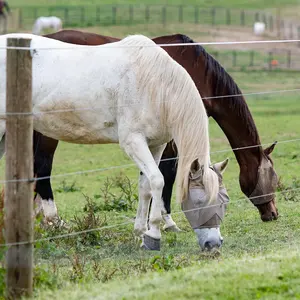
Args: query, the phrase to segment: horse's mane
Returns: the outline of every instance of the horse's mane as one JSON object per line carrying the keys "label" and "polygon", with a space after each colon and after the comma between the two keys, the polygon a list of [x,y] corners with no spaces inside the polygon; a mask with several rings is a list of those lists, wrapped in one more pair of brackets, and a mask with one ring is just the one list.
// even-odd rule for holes
{"label": "horse's mane", "polygon": [[[203,56],[205,59],[205,77],[208,81],[211,76],[213,80],[209,80],[213,86],[214,96],[219,97],[219,96],[238,95],[233,97],[216,98],[216,101],[220,101],[226,105],[232,110],[234,110],[243,121],[245,125],[248,129],[251,136],[259,143],[259,137],[257,131],[257,129],[247,104],[243,96],[241,91],[238,86],[230,75],[226,71],[217,60],[214,59],[201,45],[196,45],[192,47],[194,47],[197,57]],[[195,43],[191,38],[185,35],[180,35],[179,35],[183,43]]]}
{"label": "horse's mane", "polygon": [[188,184],[191,165],[196,159],[203,170],[203,181],[205,189],[210,199],[215,198],[218,192],[219,187],[217,175],[210,168],[208,119],[205,108],[194,82],[187,71],[178,63],[169,56],[166,51],[161,48],[151,40],[142,36],[136,35],[123,39],[120,43],[121,45],[134,46],[126,49],[132,60],[132,64],[135,71],[141,99],[148,99],[148,103],[144,104],[145,111],[141,110],[141,117],[150,106],[160,120],[161,128],[168,130],[167,134],[171,133],[177,147],[179,155],[177,174],[176,180],[177,186],[177,198],[180,202],[186,199],[188,192]]}

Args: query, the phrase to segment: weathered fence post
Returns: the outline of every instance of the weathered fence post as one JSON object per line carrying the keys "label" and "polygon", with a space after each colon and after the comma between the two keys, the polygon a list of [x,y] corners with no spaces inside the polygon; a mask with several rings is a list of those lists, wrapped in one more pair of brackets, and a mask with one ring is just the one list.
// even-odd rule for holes
{"label": "weathered fence post", "polygon": [[251,51],[250,54],[250,58],[249,67],[253,67],[254,65],[254,51]]}
{"label": "weathered fence post", "polygon": [[243,10],[242,9],[240,17],[241,25],[241,26],[245,26],[245,11]]}
{"label": "weathered fence post", "polygon": [[237,63],[237,53],[238,52],[234,51],[232,53],[232,67],[236,67]]}
{"label": "weathered fence post", "polygon": [[291,67],[291,50],[287,50],[287,68],[290,69]]}
{"label": "weathered fence post", "polygon": [[274,29],[274,27],[273,16],[271,15],[270,14],[269,21],[269,29],[272,33]]}
{"label": "weathered fence post", "polygon": [[226,23],[227,25],[231,25],[231,14],[230,9],[227,9],[226,12]]}
{"label": "weathered fence post", "polygon": [[277,37],[280,38],[281,36],[281,15],[280,10],[281,9],[277,8],[276,22],[277,30]]}
{"label": "weathered fence post", "polygon": [[293,39],[294,37],[294,30],[293,23],[290,23],[290,27],[289,25],[290,31],[290,37],[288,38]]}
{"label": "weathered fence post", "polygon": [[145,9],[145,18],[147,23],[149,23],[150,17],[150,9],[148,5],[147,5]]}
{"label": "weathered fence post", "polygon": [[285,39],[286,38],[285,29],[285,24],[284,20],[281,20],[280,29],[281,33],[280,31],[281,38]]}
{"label": "weathered fence post", "polygon": [[[6,101],[6,110],[7,114],[6,121],[6,174],[5,197],[5,239],[7,244],[20,243],[18,244],[9,246],[6,255],[6,290],[8,297],[13,299],[32,294],[33,264],[33,183],[29,181],[33,176],[33,164],[32,141],[33,132],[32,109],[32,62],[31,55],[29,50],[12,49],[7,49],[7,78]],[[30,47],[30,39],[7,39],[7,47]],[[30,113],[21,115],[11,115],[8,113]]]}
{"label": "weathered fence post", "polygon": [[183,7],[181,4],[179,7],[179,18],[178,16],[179,23],[183,23]]}
{"label": "weathered fence post", "polygon": [[215,24],[216,10],[216,8],[212,8],[211,12],[212,22],[213,27]]}
{"label": "weathered fence post", "polygon": [[299,39],[298,46],[300,49],[300,26],[299,25],[297,29],[298,37],[298,41]]}
{"label": "weathered fence post", "polygon": [[69,24],[69,9],[70,8],[66,7],[64,9],[64,24],[67,25]]}
{"label": "weathered fence post", "polygon": [[96,22],[99,23],[100,23],[100,16],[101,10],[99,6],[96,8]]}
{"label": "weathered fence post", "polygon": [[198,6],[195,6],[194,10],[195,8],[194,15],[195,13],[194,17],[194,21],[196,25],[197,24],[199,23],[199,7]]}
{"label": "weathered fence post", "polygon": [[134,16],[134,10],[133,5],[130,5],[129,8],[129,20],[130,24],[133,24]]}
{"label": "weathered fence post", "polygon": [[117,8],[118,7],[114,6],[112,8],[112,24],[115,25],[116,25],[116,24],[117,20],[116,22],[117,16]]}
{"label": "weathered fence post", "polygon": [[18,20],[19,24],[19,28],[20,30],[23,26],[23,19],[22,10],[20,7],[19,12],[19,16]]}
{"label": "weathered fence post", "polygon": [[162,23],[165,28],[166,25],[166,6],[163,6],[162,9]]}
{"label": "weathered fence post", "polygon": [[85,7],[81,7],[81,25],[84,25],[85,23]]}
{"label": "weathered fence post", "polygon": [[269,69],[271,72],[272,68],[273,54],[273,53],[271,50],[269,53]]}

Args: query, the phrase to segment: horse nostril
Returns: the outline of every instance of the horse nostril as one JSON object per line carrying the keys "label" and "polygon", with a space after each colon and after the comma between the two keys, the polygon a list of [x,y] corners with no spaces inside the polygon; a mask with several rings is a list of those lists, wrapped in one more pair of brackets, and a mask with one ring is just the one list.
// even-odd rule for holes
{"label": "horse nostril", "polygon": [[209,242],[205,242],[204,247],[205,249],[210,250],[213,248],[212,243],[208,241]]}
{"label": "horse nostril", "polygon": [[274,220],[277,220],[278,218],[278,212],[272,212],[272,216]]}

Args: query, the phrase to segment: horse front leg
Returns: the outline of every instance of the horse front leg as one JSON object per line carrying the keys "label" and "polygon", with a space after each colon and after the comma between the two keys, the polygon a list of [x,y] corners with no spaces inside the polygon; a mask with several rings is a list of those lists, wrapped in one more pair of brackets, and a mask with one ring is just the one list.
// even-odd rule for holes
{"label": "horse front leg", "polygon": [[161,234],[159,226],[162,220],[162,216],[161,212],[163,208],[161,199],[163,186],[164,186],[164,180],[162,175],[158,168],[158,163],[165,147],[165,144],[150,151],[145,138],[143,135],[136,133],[125,136],[127,137],[124,140],[120,139],[120,145],[125,151],[137,164],[143,174],[142,176],[146,176],[147,180],[142,182],[140,179],[139,194],[139,206],[135,226],[135,232],[139,235],[145,230],[147,229],[147,217],[150,200],[152,194],[152,206],[151,208],[149,225],[150,229],[144,232],[142,247],[151,250],[160,250],[160,244]]}

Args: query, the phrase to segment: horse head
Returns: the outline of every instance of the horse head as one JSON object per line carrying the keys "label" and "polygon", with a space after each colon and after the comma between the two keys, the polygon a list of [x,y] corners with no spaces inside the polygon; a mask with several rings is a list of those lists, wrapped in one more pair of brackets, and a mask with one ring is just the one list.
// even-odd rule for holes
{"label": "horse head", "polygon": [[223,183],[223,179],[222,175],[226,168],[228,163],[228,158],[225,161],[215,164],[211,167],[219,177],[219,192],[216,199],[209,199],[203,184],[203,171],[195,162],[193,165],[191,171],[189,185],[189,194],[187,199],[182,204],[182,209],[184,212],[186,217],[197,236],[199,244],[202,250],[210,250],[221,247],[223,240],[220,231],[220,225],[225,213],[225,208],[229,201],[229,197]]}

